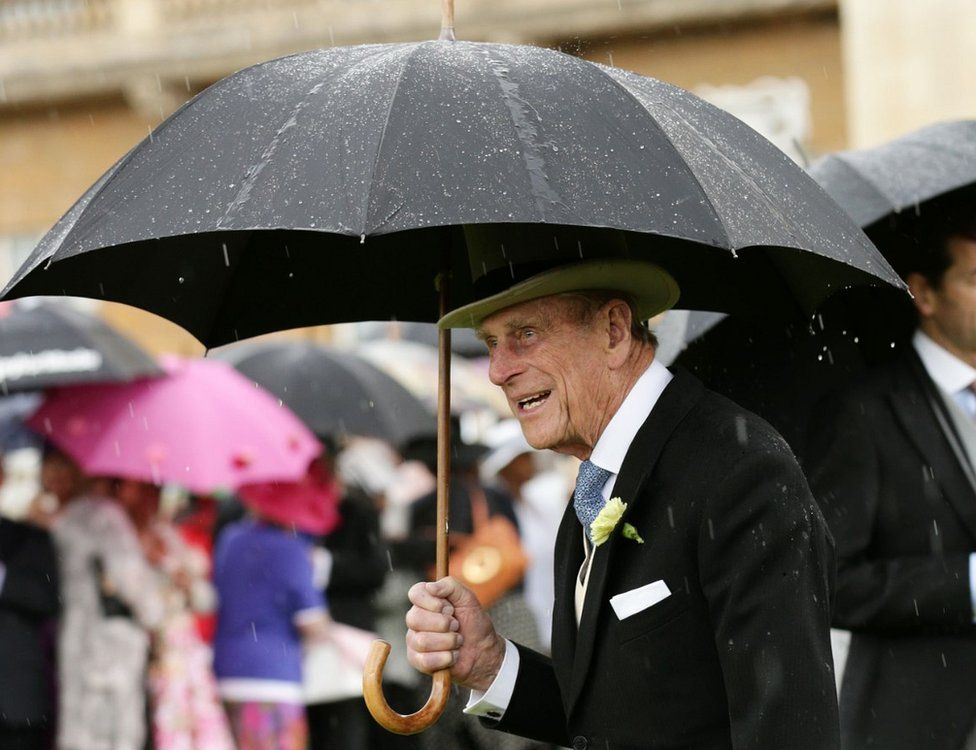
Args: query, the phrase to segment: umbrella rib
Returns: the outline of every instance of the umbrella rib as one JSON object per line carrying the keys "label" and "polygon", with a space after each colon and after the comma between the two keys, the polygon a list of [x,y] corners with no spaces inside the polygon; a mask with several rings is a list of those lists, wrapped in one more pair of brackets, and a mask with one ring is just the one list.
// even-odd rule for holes
{"label": "umbrella rib", "polygon": [[[712,210],[713,215],[717,217],[719,226],[725,238],[726,249],[732,249],[732,242],[721,215],[718,211],[715,204],[709,196],[697,174],[687,164],[687,160],[678,152],[670,137],[651,112],[636,95],[612,75],[605,66],[586,61],[595,67],[626,97],[633,101],[641,110],[647,113],[654,128],[659,131],[672,150],[679,154],[681,163],[686,165],[687,170],[702,196]],[[711,143],[710,139],[701,134],[676,112],[671,107],[666,108],[701,137],[703,142]],[[661,106],[666,106],[662,102]]]}
{"label": "umbrella rib", "polygon": [[[781,211],[769,197],[764,189],[756,183],[752,176],[740,168],[738,164],[727,156],[708,136],[702,133],[696,128],[682,115],[673,108],[662,102],[660,106],[669,110],[672,114],[689,128],[695,131],[699,136],[702,142],[712,146],[714,152],[730,169],[738,174],[744,181],[753,186],[770,213],[780,224],[788,235],[795,240],[795,235],[790,224],[783,215]],[[689,171],[696,180],[701,185],[695,172],[689,166]],[[729,244],[730,249],[744,249],[745,246],[733,247],[730,237]],[[797,243],[796,249],[802,249],[802,245]],[[710,205],[715,206],[709,201]]]}
{"label": "umbrella rib", "polygon": [[[132,156],[138,145],[132,148],[111,167],[90,190],[78,198],[60,220],[45,234],[32,252],[32,256],[46,244],[49,237],[57,230],[57,238],[55,246],[50,254],[39,254],[33,259],[29,257],[22,268],[9,280],[2,291],[4,295],[12,289],[15,281],[19,282],[40,265],[42,261],[54,258],[61,246],[64,239],[75,227],[87,208],[96,197],[101,194],[118,171]],[[58,228],[62,220],[66,220],[65,226]]]}
{"label": "umbrella rib", "polygon": [[896,203],[895,199],[886,192],[883,187],[879,185],[869,178],[867,174],[860,170],[846,159],[844,154],[836,154],[835,158],[838,164],[854,179],[859,180],[866,185],[878,195],[885,202],[891,205]]}
{"label": "umbrella rib", "polygon": [[[58,231],[58,239],[53,252],[46,256],[40,255],[28,266],[30,258],[24,264],[0,291],[0,295],[5,295],[13,288],[14,282],[18,282],[35,269],[47,258],[52,259],[62,247],[63,240],[74,228],[89,206],[108,186],[114,177],[131,159],[145,141],[160,136],[175,120],[175,116],[193,105],[202,94],[198,94],[182,105],[147,137],[121,157],[90,189],[76,200],[62,218],[68,220],[64,227]],[[50,235],[57,228],[61,221],[60,219],[45,235],[37,245],[35,251],[43,246]]]}
{"label": "umbrella rib", "polygon": [[[372,163],[368,176],[362,209],[362,224],[360,228],[360,236],[366,236],[369,232],[369,208],[375,176],[386,137],[393,110],[406,69],[416,56],[421,47],[425,47],[430,43],[422,43],[411,47],[409,52],[404,59],[397,77],[388,103]],[[384,223],[399,211],[399,206],[391,215],[384,219]]]}
{"label": "umbrella rib", "polygon": [[[535,107],[521,95],[519,83],[507,76],[508,70],[505,62],[494,58],[490,52],[484,51],[486,65],[500,89],[503,101],[516,136],[519,142],[522,159],[540,220],[545,221],[548,205],[565,207],[565,202],[551,184],[547,175],[546,158],[538,138],[542,124],[541,117]],[[530,122],[530,112],[535,115],[535,123]]]}
{"label": "umbrella rib", "polygon": [[227,205],[223,214],[216,224],[216,229],[223,229],[225,222],[233,222],[235,216],[248,201],[255,185],[264,169],[271,161],[279,147],[287,131],[295,127],[302,112],[308,105],[311,99],[326,85],[327,81],[319,81],[309,90],[305,94],[292,109],[284,123],[279,127],[262,152],[257,163],[250,166],[246,169],[240,187],[233,198]]}

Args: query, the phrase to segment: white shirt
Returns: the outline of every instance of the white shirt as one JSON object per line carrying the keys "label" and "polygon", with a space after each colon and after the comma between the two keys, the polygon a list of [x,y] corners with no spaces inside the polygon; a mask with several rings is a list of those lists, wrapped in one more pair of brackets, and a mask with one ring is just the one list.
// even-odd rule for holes
{"label": "white shirt", "polygon": [[[602,491],[604,501],[610,498],[617,477],[627,452],[637,433],[648,417],[663,391],[674,376],[655,359],[635,383],[599,438],[589,458],[592,463],[610,472]],[[519,654],[512,642],[506,640],[506,653],[499,672],[486,692],[472,690],[465,713],[497,720],[502,717],[510,702],[514,689],[519,666]],[[588,571],[587,578],[577,589],[577,623],[582,606],[582,598],[588,578]]]}
{"label": "white shirt", "polygon": [[[926,371],[938,388],[945,394],[952,397],[970,416],[976,419],[976,394],[969,388],[976,380],[976,369],[949,352],[920,330],[917,330],[913,338],[913,345]],[[976,622],[976,552],[969,555],[969,584],[973,614],[973,622]]]}
{"label": "white shirt", "polygon": [[524,593],[526,601],[536,620],[543,649],[550,649],[552,608],[554,597],[554,543],[562,518],[570,488],[563,473],[550,470],[537,475],[523,485],[520,492],[521,498],[515,505],[515,511],[524,548],[531,551],[531,564],[525,572],[524,583]]}
{"label": "white shirt", "polygon": [[969,388],[976,380],[976,369],[949,352],[920,330],[917,330],[913,338],[913,345],[928,374],[943,393],[953,397],[967,413],[976,418],[976,394]]}

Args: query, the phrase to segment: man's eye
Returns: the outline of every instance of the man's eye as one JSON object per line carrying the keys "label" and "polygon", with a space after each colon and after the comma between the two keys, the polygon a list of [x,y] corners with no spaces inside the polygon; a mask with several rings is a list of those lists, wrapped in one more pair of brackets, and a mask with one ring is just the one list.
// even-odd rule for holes
{"label": "man's eye", "polygon": [[535,336],[536,332],[532,329],[526,329],[522,331],[522,334],[523,338],[530,338]]}

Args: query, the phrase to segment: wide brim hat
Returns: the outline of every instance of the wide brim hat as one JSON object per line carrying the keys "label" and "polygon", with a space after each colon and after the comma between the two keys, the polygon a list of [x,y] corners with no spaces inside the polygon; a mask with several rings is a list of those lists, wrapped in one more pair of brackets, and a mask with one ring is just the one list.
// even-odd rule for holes
{"label": "wide brim hat", "polygon": [[451,311],[438,321],[439,328],[479,328],[486,318],[503,309],[532,300],[562,293],[584,291],[613,291],[627,296],[635,303],[637,319],[646,320],[673,307],[680,296],[679,287],[670,274],[655,264],[636,260],[599,260],[571,264],[542,272],[503,291]]}
{"label": "wide brim hat", "polygon": [[552,225],[487,225],[464,227],[464,234],[474,292],[479,298],[444,315],[438,322],[439,328],[479,328],[484,320],[494,313],[514,305],[548,296],[570,292],[599,291],[617,292],[634,302],[639,320],[646,320],[674,306],[681,294],[675,279],[665,270],[652,262],[636,257],[625,234],[616,230]]}

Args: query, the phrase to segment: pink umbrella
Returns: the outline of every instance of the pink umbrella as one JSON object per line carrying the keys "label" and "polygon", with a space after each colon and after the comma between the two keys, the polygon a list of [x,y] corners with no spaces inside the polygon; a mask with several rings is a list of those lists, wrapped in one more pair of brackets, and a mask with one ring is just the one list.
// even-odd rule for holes
{"label": "pink umbrella", "polygon": [[163,359],[166,376],[129,383],[68,386],[53,391],[27,424],[73,458],[90,476],[120,476],[159,484],[174,483],[201,494],[218,489],[235,489],[244,484],[272,481],[298,481],[304,477],[310,461],[322,450],[312,433],[278,400],[220,361]]}

